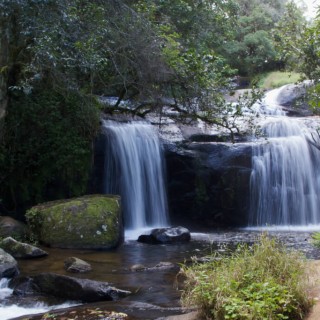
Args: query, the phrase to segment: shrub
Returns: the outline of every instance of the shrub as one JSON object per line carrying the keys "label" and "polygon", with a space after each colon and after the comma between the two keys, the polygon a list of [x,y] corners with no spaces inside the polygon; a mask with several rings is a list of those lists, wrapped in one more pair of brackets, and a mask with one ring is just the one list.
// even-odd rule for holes
{"label": "shrub", "polygon": [[206,319],[235,319],[239,320],[250,319],[258,320],[263,319],[301,319],[311,306],[311,301],[307,296],[306,290],[307,286],[307,277],[304,271],[304,258],[299,252],[288,252],[285,247],[276,240],[263,235],[256,244],[250,246],[242,244],[238,246],[237,250],[229,256],[214,255],[209,263],[201,264],[197,263],[191,266],[183,266],[182,271],[186,277],[185,289],[182,295],[182,303],[187,306],[196,305]]}
{"label": "shrub", "polygon": [[320,248],[320,232],[316,232],[312,234],[312,241],[313,245]]}
{"label": "shrub", "polygon": [[11,97],[6,116],[4,128],[4,137],[0,144],[0,192],[3,197],[5,206],[13,211],[19,210],[24,213],[24,209],[40,202],[81,195],[86,191],[92,157],[92,142],[99,128],[99,111],[97,102],[93,99],[83,97],[79,93],[71,91],[60,93],[55,91],[51,88],[42,87],[28,94],[18,91]]}

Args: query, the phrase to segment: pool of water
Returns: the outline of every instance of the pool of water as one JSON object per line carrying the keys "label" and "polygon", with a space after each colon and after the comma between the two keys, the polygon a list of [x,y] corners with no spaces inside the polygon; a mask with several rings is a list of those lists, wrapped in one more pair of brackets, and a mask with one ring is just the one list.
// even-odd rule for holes
{"label": "pool of water", "polygon": [[[181,306],[179,301],[181,293],[177,287],[177,270],[151,271],[131,271],[131,265],[141,264],[147,267],[153,267],[161,262],[172,262],[178,265],[187,261],[196,256],[200,257],[214,251],[223,251],[229,247],[233,248],[237,243],[244,242],[251,243],[257,240],[262,230],[241,230],[239,231],[225,231],[210,233],[192,233],[192,241],[184,244],[166,245],[153,245],[145,244],[132,240],[127,241],[116,250],[108,251],[71,250],[67,249],[43,248],[49,253],[48,257],[32,260],[19,260],[19,267],[22,275],[33,275],[43,272],[54,272],[60,274],[79,277],[108,282],[121,289],[130,290],[133,294],[115,304],[108,302],[99,303],[99,305],[108,306],[119,311],[127,311],[134,305],[142,309],[141,305],[158,308],[171,311]],[[288,231],[268,230],[269,234],[277,237],[290,248],[298,249],[305,253],[308,258],[320,259],[320,250],[313,247],[310,242],[311,236],[311,231]],[[83,274],[70,274],[64,270],[64,260],[71,256],[75,256],[90,263],[93,271]],[[0,305],[0,316],[14,304],[20,308],[25,306],[23,301],[18,302],[8,295],[5,304]],[[46,301],[47,304],[57,303],[57,301]],[[34,312],[26,309],[25,314]],[[11,319],[2,315],[1,319]],[[155,311],[151,311],[155,315],[159,316]],[[153,319],[150,315],[145,319]],[[36,297],[34,304],[39,302]],[[28,303],[32,303],[29,298]]]}

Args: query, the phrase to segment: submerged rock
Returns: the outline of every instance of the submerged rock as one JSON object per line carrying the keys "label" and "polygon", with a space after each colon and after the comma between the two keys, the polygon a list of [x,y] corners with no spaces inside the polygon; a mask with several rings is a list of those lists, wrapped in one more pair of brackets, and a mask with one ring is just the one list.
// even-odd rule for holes
{"label": "submerged rock", "polygon": [[180,268],[178,265],[171,262],[161,262],[159,263],[153,267],[147,267],[141,264],[138,264],[131,266],[129,270],[134,272],[151,271],[149,272],[158,271],[164,271],[179,270]]}
{"label": "submerged rock", "polygon": [[75,257],[68,257],[64,262],[65,267],[66,271],[76,273],[83,273],[91,271],[92,269],[91,265],[88,263],[87,262]]}
{"label": "submerged rock", "polygon": [[116,247],[123,241],[124,235],[120,205],[120,197],[109,195],[93,195],[70,199],[45,203],[31,208],[27,213],[28,222],[32,231],[39,240],[44,244],[52,247],[65,248],[98,249],[108,249]]}
{"label": "submerged rock", "polygon": [[0,237],[3,238],[11,236],[12,237],[17,237],[20,239],[24,239],[26,235],[27,231],[27,226],[21,222],[12,218],[8,216],[0,216]]}
{"label": "submerged rock", "polygon": [[117,300],[130,294],[130,291],[121,290],[111,286],[108,282],[103,282],[86,279],[82,279],[50,273],[43,273],[33,277],[33,280],[39,289],[41,293],[52,295],[58,298],[73,300],[79,300],[83,302],[90,302],[110,300]]}
{"label": "submerged rock", "polygon": [[153,244],[169,244],[173,243],[186,242],[190,241],[191,237],[190,232],[188,229],[179,226],[179,227],[166,228],[162,228],[152,229],[150,235],[143,235],[139,236],[138,241],[141,242]]}
{"label": "submerged rock", "polygon": [[16,276],[19,272],[17,262],[13,257],[2,249],[0,249],[0,278],[5,277],[10,278]]}
{"label": "submerged rock", "polygon": [[41,249],[35,246],[25,243],[20,242],[10,237],[7,237],[0,242],[0,247],[4,249],[7,253],[11,254],[14,258],[36,258],[46,256],[48,255],[48,253]]}

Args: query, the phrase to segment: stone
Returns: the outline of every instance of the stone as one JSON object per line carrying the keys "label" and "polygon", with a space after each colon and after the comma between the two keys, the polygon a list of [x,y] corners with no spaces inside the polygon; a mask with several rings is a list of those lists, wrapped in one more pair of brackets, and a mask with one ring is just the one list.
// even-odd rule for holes
{"label": "stone", "polygon": [[7,253],[2,249],[0,249],[0,278],[4,277],[9,278],[11,278],[15,276],[19,273],[17,261],[9,254]]}
{"label": "stone", "polygon": [[136,264],[130,267],[130,271],[136,272],[143,271],[147,269],[144,265],[140,264]]}
{"label": "stone", "polygon": [[30,296],[34,296],[39,295],[39,289],[34,283],[32,278],[31,277],[23,276],[17,276],[10,281],[9,286],[13,291],[13,295],[21,297]]}
{"label": "stone", "polygon": [[177,243],[186,242],[190,241],[191,237],[190,232],[189,230],[183,227],[179,226],[180,227],[162,228],[152,229],[150,235],[143,235],[139,236],[138,241],[141,242],[153,244],[166,244]]}
{"label": "stone", "polygon": [[75,257],[68,257],[64,262],[64,264],[66,271],[76,273],[83,273],[91,271],[92,269],[91,265],[88,263],[87,262]]}
{"label": "stone", "polygon": [[127,296],[132,292],[124,290],[121,290],[111,286],[109,283],[85,279],[76,278],[52,273],[43,273],[32,277],[32,278],[35,285],[39,288],[39,292],[43,294],[51,295],[58,298],[87,302],[107,301],[116,300]]}
{"label": "stone", "polygon": [[30,209],[27,213],[27,220],[31,230],[35,237],[42,243],[51,247],[82,249],[109,249],[114,248],[121,244],[124,238],[124,234],[120,204],[120,197],[111,195],[91,195],[72,199],[50,202],[38,205]]}
{"label": "stone", "polygon": [[201,316],[199,312],[198,311],[194,311],[189,313],[178,315],[170,316],[166,317],[162,317],[155,320],[197,320],[201,319]]}
{"label": "stone", "polygon": [[27,226],[23,223],[8,216],[0,216],[0,237],[3,238],[11,236],[11,237],[15,237],[19,239],[24,239],[26,235],[27,231]]}
{"label": "stone", "polygon": [[21,258],[25,259],[30,258],[34,258],[43,257],[48,255],[48,253],[41,249],[35,246],[25,243],[20,242],[16,240],[11,237],[7,237],[0,242],[0,247],[15,258]]}
{"label": "stone", "polygon": [[147,267],[141,264],[136,264],[132,266],[131,266],[129,270],[133,272],[143,272],[141,271],[149,272],[166,271],[170,271],[174,270],[177,271],[181,268],[178,265],[171,262],[161,262],[156,265],[152,267]]}

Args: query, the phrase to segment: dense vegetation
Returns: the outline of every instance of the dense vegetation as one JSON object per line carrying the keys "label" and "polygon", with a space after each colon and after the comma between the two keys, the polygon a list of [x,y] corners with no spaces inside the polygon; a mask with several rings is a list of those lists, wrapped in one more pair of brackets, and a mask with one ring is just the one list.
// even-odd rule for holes
{"label": "dense vegetation", "polygon": [[305,272],[304,258],[297,252],[288,252],[286,248],[275,240],[264,235],[251,247],[241,244],[231,256],[214,254],[211,258],[212,262],[183,267],[183,272],[187,278],[186,285],[183,295],[183,301],[185,305],[196,305],[206,319],[252,319],[256,320],[263,319],[302,319],[311,306],[311,302],[307,297],[307,276]]}
{"label": "dense vegetation", "polygon": [[[0,5],[0,177],[1,210],[15,211],[45,200],[81,194],[85,190],[90,166],[91,143],[99,129],[98,117],[100,110],[97,96],[115,96],[119,98],[114,105],[104,108],[106,112],[127,112],[143,115],[151,111],[160,112],[163,105],[163,98],[171,98],[171,107],[179,111],[182,120],[197,118],[225,127],[233,134],[237,130],[234,120],[241,115],[241,107],[234,109],[225,103],[223,97],[238,76],[253,77],[259,73],[287,67],[298,71],[318,84],[319,74],[319,16],[313,24],[308,25],[300,10],[292,1],[278,0],[196,0],[141,0],[137,1],[125,0],[96,1],[76,0],[1,0]],[[119,104],[124,98],[135,101],[134,108],[123,110]],[[320,89],[317,85],[313,92],[313,105],[317,106]]]}

